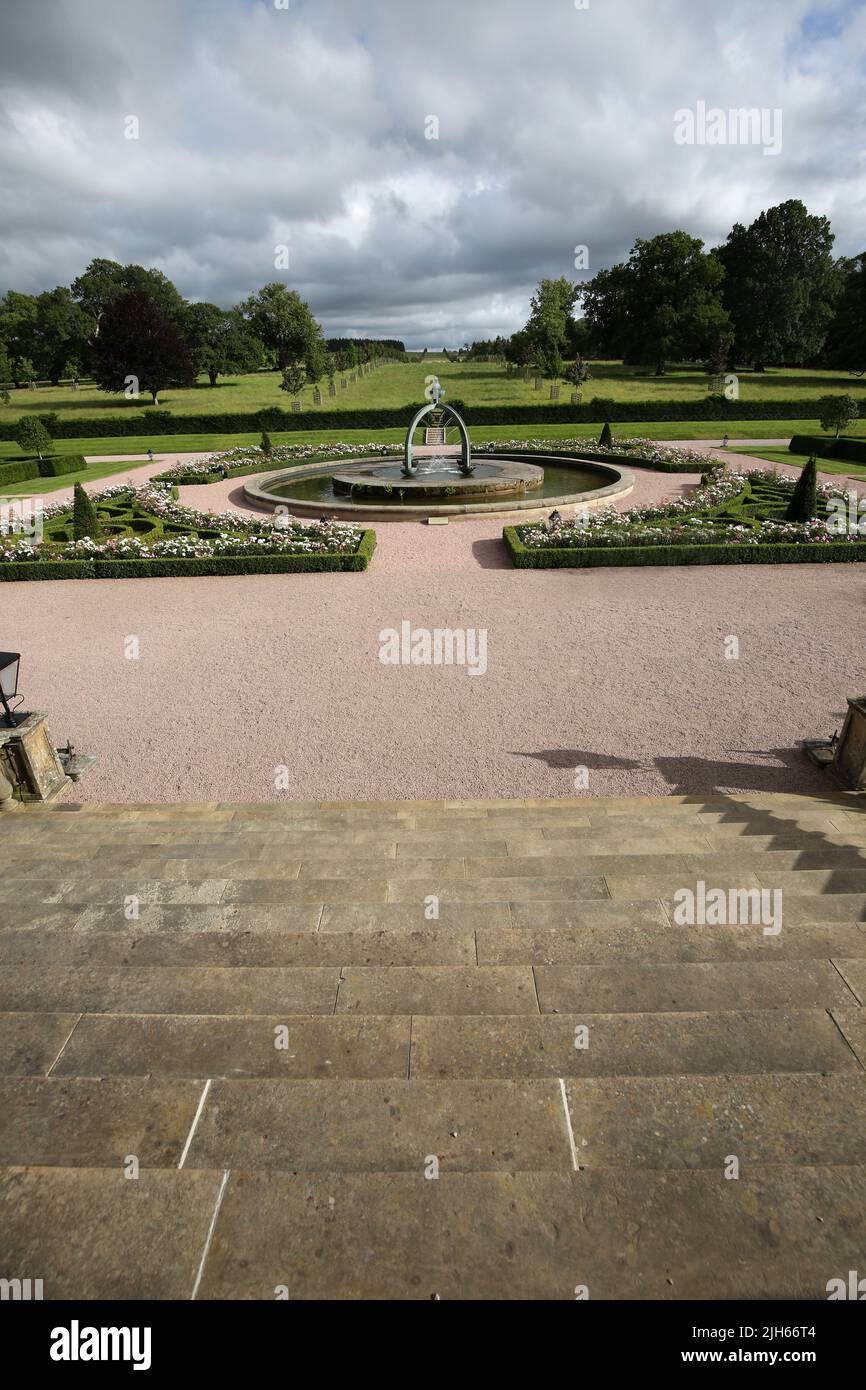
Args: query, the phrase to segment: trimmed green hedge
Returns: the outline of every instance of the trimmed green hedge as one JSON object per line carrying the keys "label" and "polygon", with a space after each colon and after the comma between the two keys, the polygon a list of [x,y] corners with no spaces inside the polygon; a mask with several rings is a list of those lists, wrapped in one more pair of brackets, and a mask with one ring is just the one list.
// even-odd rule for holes
{"label": "trimmed green hedge", "polygon": [[37,460],[25,460],[9,464],[0,465],[0,486],[29,480],[38,476],[37,467]]}
{"label": "trimmed green hedge", "polygon": [[[654,471],[669,473],[701,473],[720,468],[724,461],[709,457],[699,462],[681,464],[670,460],[652,461],[644,459],[634,452],[612,452],[605,453],[588,449],[556,449],[555,441],[549,448],[535,450],[527,449],[512,450],[516,454],[530,456],[537,455],[549,457],[553,455],[578,461],[583,459],[607,464],[650,468]],[[485,448],[478,448],[473,456],[477,461],[485,457]],[[669,447],[676,447],[676,441],[670,441]]]}
{"label": "trimmed green hedge", "polygon": [[38,475],[44,477],[51,477],[84,470],[87,466],[85,459],[80,455],[51,455],[38,462]]}
{"label": "trimmed green hedge", "polygon": [[51,455],[40,460],[36,458],[23,460],[9,464],[0,465],[0,486],[42,477],[51,477],[84,470],[88,466],[82,455]]}
{"label": "trimmed green hedge", "polygon": [[208,556],[189,558],[104,559],[10,562],[0,563],[0,581],[19,581],[52,579],[181,577],[196,576],[220,576],[304,572],[356,572],[366,570],[375,549],[376,535],[373,530],[366,530],[355,553],[290,555]]}
{"label": "trimmed green hedge", "polygon": [[[119,414],[58,419],[57,414],[41,415],[53,438],[242,433],[323,430],[405,428],[411,401],[401,406],[291,412],[276,406],[259,411],[178,415],[146,407],[127,408]],[[735,421],[744,419],[815,419],[817,406],[815,399],[727,400],[723,397],[705,397],[683,401],[617,401],[599,397],[578,405],[550,403],[534,405],[470,406],[456,399],[453,403],[471,426],[545,423],[550,424],[699,420]],[[17,432],[18,421],[0,425],[0,439],[13,440]]]}
{"label": "trimmed green hedge", "polygon": [[10,562],[0,562],[0,581],[75,579],[93,578],[93,562],[89,559],[74,560]]}
{"label": "trimmed green hedge", "polygon": [[514,566],[520,568],[566,568],[724,564],[824,563],[866,561],[866,544],[860,542],[798,543],[747,545],[664,545],[585,548],[575,547],[532,549],[523,544],[514,525],[503,528],[504,543]]}
{"label": "trimmed green hedge", "polygon": [[814,453],[819,457],[866,464],[866,440],[846,438],[834,438],[799,435],[794,435],[789,443],[789,452],[806,455]]}

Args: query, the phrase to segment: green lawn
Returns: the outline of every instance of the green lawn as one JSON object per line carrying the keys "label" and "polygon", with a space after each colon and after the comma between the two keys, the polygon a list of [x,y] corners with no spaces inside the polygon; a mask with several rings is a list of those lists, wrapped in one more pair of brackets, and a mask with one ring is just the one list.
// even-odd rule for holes
{"label": "green lawn", "polygon": [[[539,405],[549,400],[550,382],[544,382],[540,390],[516,376],[508,377],[504,368],[491,363],[449,363],[446,358],[431,358],[383,366],[329,397],[325,381],[321,407],[313,406],[311,386],[301,394],[302,409],[326,410],[423,404],[425,375],[436,372],[449,400],[460,399],[468,405]],[[275,371],[221,379],[215,388],[202,379],[194,387],[166,389],[158,407],[178,415],[255,411],[267,407],[289,408],[289,397],[279,389],[280,375]],[[591,377],[582,390],[584,403],[596,396],[622,401],[703,399],[707,394],[707,374],[693,367],[672,370],[660,378],[614,362],[591,362]],[[55,411],[62,419],[77,416],[142,414],[151,408],[143,400],[129,401],[85,384],[75,393],[67,386],[12,390],[9,405],[0,405],[0,422],[12,421],[26,413]],[[793,369],[770,369],[763,373],[739,372],[741,400],[810,398],[829,393],[850,393],[866,402],[866,381],[841,374]],[[570,402],[570,387],[561,383],[559,404]]]}
{"label": "green lawn", "polygon": [[[808,459],[808,455],[790,453],[787,449],[767,447],[759,448],[743,447],[736,451],[773,462],[799,466],[804,466]],[[827,459],[819,457],[817,461],[819,471],[828,474],[847,476],[859,479],[866,479],[866,465],[840,460]]]}

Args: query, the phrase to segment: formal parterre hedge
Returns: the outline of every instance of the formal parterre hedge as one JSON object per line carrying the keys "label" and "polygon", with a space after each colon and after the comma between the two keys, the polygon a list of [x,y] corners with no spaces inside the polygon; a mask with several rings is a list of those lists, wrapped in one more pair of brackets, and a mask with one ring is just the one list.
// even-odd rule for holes
{"label": "formal parterre hedge", "polygon": [[697,450],[675,445],[661,445],[651,439],[636,437],[628,439],[614,439],[610,446],[590,444],[579,438],[539,438],[499,441],[489,446],[482,446],[475,450],[475,455],[482,458],[486,452],[521,452],[527,454],[559,455],[584,460],[649,468],[654,471],[674,473],[689,472],[707,473],[717,471],[723,467],[722,461]]}
{"label": "formal parterre hedge", "polygon": [[544,522],[504,527],[503,539],[514,566],[540,568],[634,565],[832,562],[866,560],[866,528],[840,520],[832,501],[848,502],[846,492],[832,484],[819,485],[819,516],[808,522],[787,522],[785,514],[796,480],[774,473],[758,471],[744,474],[728,474],[701,487],[695,497],[660,506],[618,512],[612,507],[563,522],[554,517]]}
{"label": "formal parterre hedge", "polygon": [[42,542],[36,545],[26,538],[0,540],[0,580],[75,578],[146,577],[366,569],[375,547],[375,533],[343,522],[327,520],[305,524],[286,517],[263,520],[244,518],[235,513],[208,514],[176,504],[167,488],[150,485],[137,489],[122,487],[109,488],[94,497],[100,531],[99,536],[74,540],[72,509],[67,503],[45,507]]}
{"label": "formal parterre hedge", "polygon": [[816,436],[794,435],[789,444],[789,452],[801,455],[815,454],[819,457],[866,464],[866,440],[853,439],[842,437],[838,439]]}
{"label": "formal parterre hedge", "polygon": [[36,458],[22,460],[7,464],[0,464],[0,486],[42,477],[51,477],[84,470],[87,466],[84,457],[80,455],[50,455],[40,460]]}
{"label": "formal parterre hedge", "polygon": [[276,471],[283,467],[313,463],[319,461],[336,463],[356,457],[369,457],[394,455],[400,452],[398,445],[373,442],[365,445],[339,443],[303,445],[275,445],[269,453],[264,453],[259,446],[240,447],[231,450],[211,452],[194,461],[182,462],[154,477],[153,482],[159,484],[181,485],[214,483],[230,477]]}
{"label": "formal parterre hedge", "polygon": [[[52,411],[40,414],[53,438],[225,433],[248,433],[263,429],[272,431],[404,428],[414,402],[399,406],[336,410],[323,408],[293,413],[276,406],[258,411],[175,415],[166,410],[144,406],[98,416],[62,418]],[[536,405],[468,405],[456,399],[452,402],[470,426],[546,423],[551,424],[699,420],[727,422],[750,419],[815,419],[815,399],[736,400],[711,396],[684,401],[620,401],[597,397],[580,404],[550,402]],[[0,424],[0,439],[11,440],[17,436],[18,421]]]}

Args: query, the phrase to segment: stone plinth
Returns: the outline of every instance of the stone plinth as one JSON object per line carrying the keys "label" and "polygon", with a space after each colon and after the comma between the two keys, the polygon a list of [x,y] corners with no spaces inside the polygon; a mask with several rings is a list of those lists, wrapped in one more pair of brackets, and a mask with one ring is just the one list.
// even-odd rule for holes
{"label": "stone plinth", "polygon": [[851,790],[862,792],[866,791],[866,696],[848,699],[848,711],[832,765],[835,772],[845,787]]}
{"label": "stone plinth", "polygon": [[13,729],[0,724],[0,769],[12,783],[14,798],[24,802],[48,801],[60,795],[72,783],[64,772],[50,736],[46,713],[37,711],[27,714]]}

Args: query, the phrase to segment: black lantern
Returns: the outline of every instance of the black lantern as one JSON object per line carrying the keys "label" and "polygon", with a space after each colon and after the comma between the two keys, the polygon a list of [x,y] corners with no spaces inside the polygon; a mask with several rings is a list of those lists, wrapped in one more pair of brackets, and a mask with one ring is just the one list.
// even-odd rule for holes
{"label": "black lantern", "polygon": [[15,722],[12,709],[9,702],[17,695],[18,676],[20,661],[20,653],[0,652],[0,701],[3,707],[6,725],[14,728]]}

